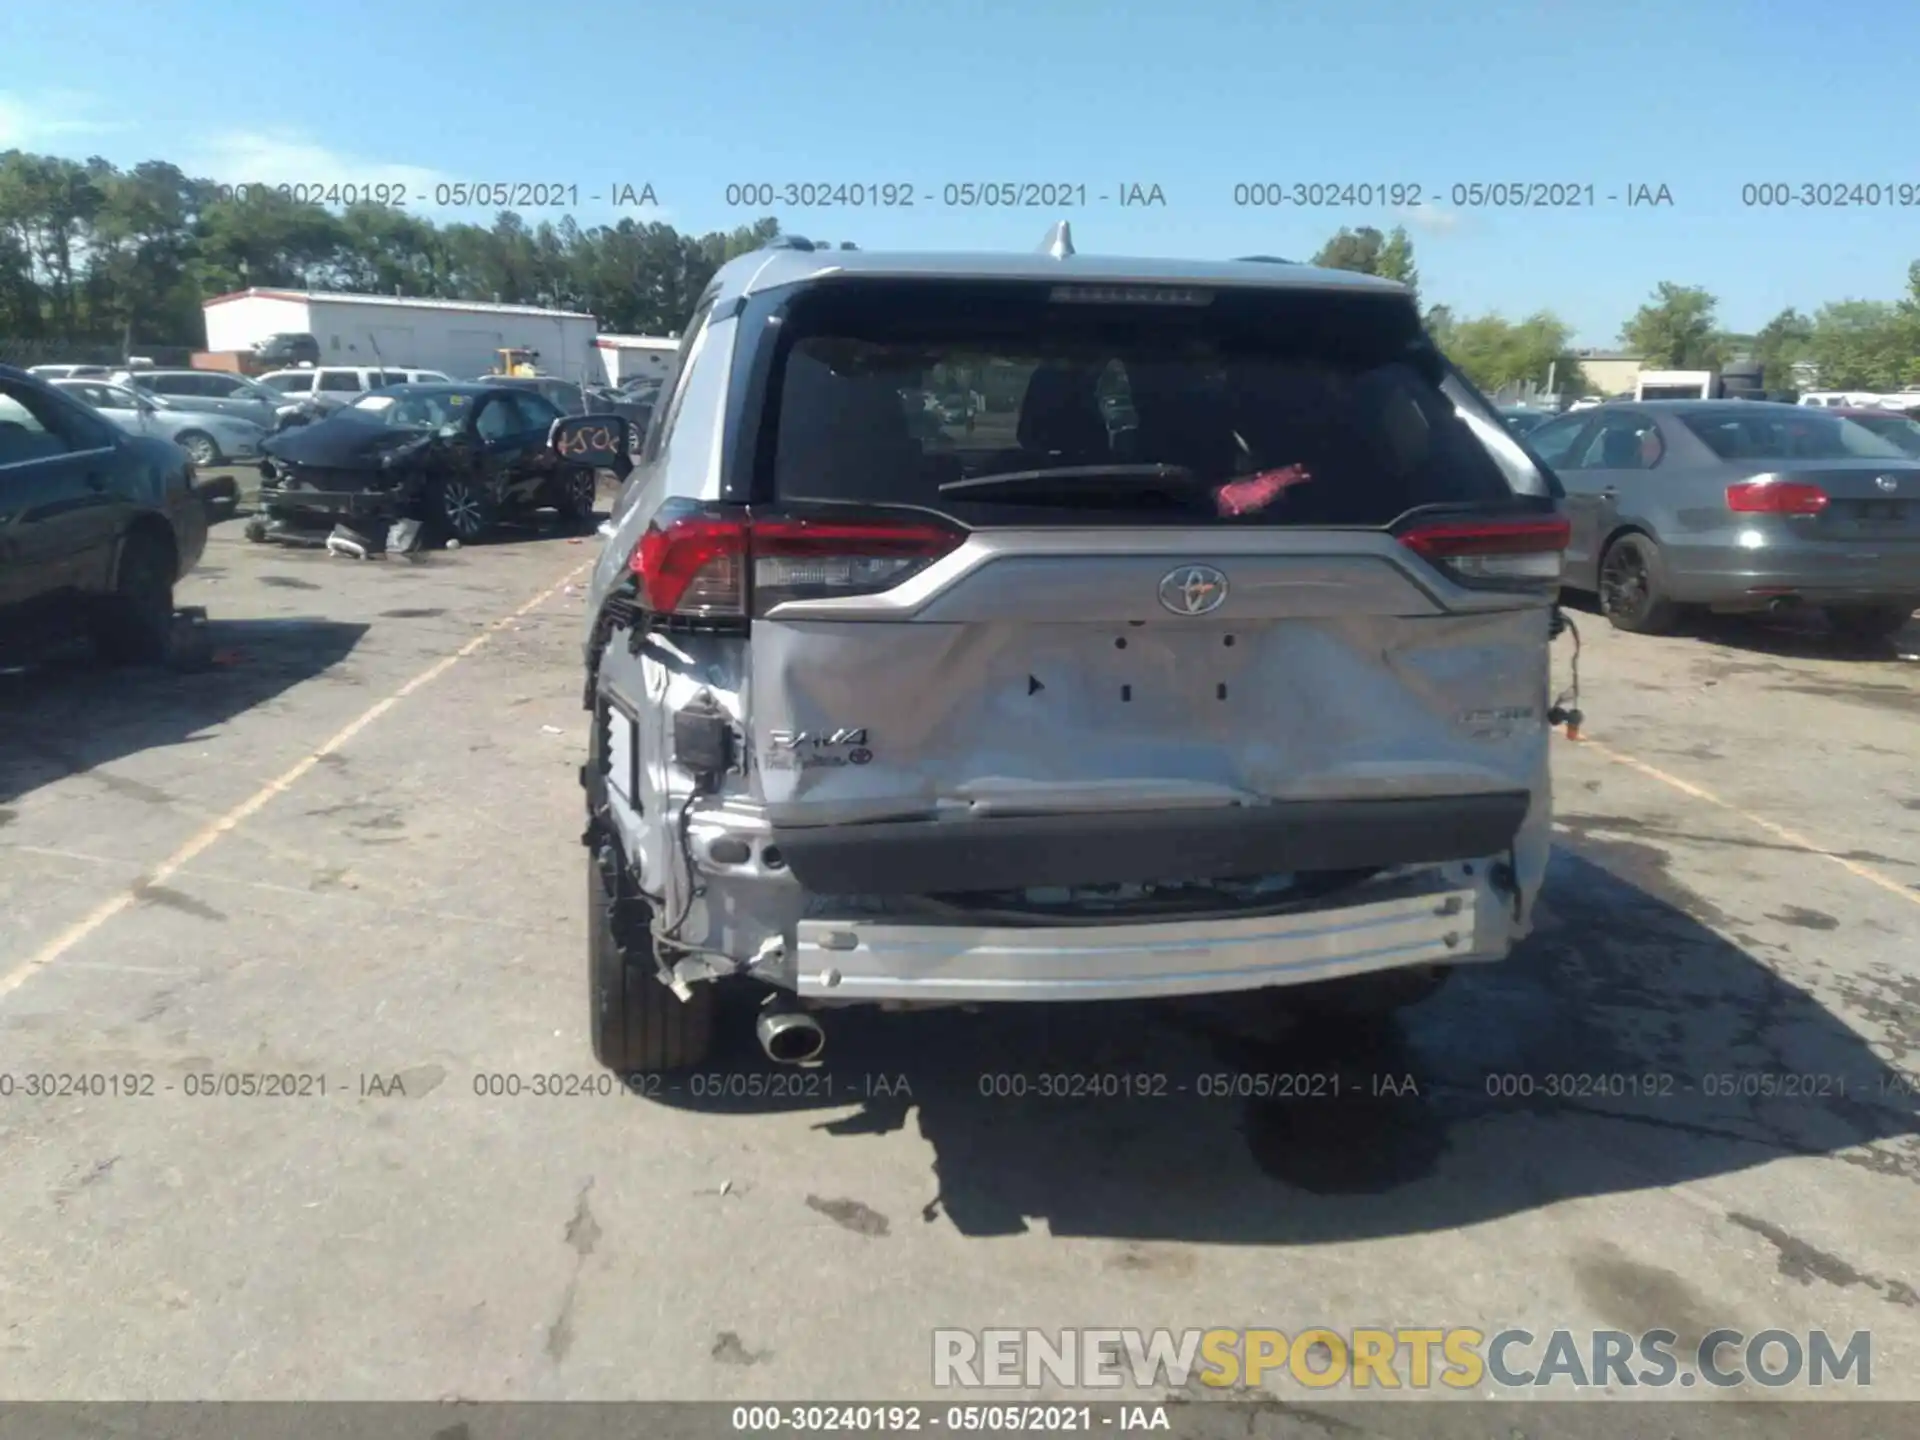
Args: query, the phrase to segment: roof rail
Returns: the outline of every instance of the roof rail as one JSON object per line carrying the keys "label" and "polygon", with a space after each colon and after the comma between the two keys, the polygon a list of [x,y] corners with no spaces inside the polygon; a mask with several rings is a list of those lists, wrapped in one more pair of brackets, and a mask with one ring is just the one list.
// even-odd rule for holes
{"label": "roof rail", "polygon": [[1040,252],[1057,259],[1064,259],[1076,253],[1073,243],[1069,223],[1063,219],[1052,226],[1040,247]]}
{"label": "roof rail", "polygon": [[1288,259],[1266,255],[1239,257],[1236,263],[1257,263],[1294,264],[1299,263]]}

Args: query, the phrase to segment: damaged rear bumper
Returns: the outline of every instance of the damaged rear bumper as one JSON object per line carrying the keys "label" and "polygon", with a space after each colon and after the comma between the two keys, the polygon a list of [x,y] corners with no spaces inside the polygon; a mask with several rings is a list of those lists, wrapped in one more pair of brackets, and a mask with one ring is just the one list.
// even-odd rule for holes
{"label": "damaged rear bumper", "polygon": [[1262,916],[1224,920],[1007,927],[903,923],[887,920],[805,918],[796,927],[794,990],[802,997],[833,1001],[987,1002],[1133,999],[1214,993],[1308,983],[1409,966],[1503,959],[1514,937],[1513,896],[1498,883],[1495,863],[1442,866],[1352,892],[1349,902]]}
{"label": "damaged rear bumper", "polygon": [[1111,812],[773,828],[773,838],[800,883],[818,893],[925,894],[957,889],[954,877],[963,875],[967,891],[1215,878],[1221,875],[1403,866],[1498,853],[1510,847],[1531,806],[1525,790],[1418,798],[1310,800],[1184,811]]}

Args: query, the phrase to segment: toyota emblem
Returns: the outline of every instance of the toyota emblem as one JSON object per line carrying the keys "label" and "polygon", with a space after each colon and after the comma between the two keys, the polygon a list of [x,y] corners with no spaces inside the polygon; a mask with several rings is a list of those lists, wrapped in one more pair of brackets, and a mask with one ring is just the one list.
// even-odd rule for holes
{"label": "toyota emblem", "polygon": [[1892,492],[1898,489],[1898,479],[1891,475],[1882,475],[1877,477],[1875,483],[1882,491]]}
{"label": "toyota emblem", "polygon": [[1221,571],[1206,565],[1192,565],[1175,569],[1163,577],[1158,588],[1158,597],[1164,608],[1177,615],[1196,617],[1214,612],[1226,601],[1228,590],[1227,578]]}

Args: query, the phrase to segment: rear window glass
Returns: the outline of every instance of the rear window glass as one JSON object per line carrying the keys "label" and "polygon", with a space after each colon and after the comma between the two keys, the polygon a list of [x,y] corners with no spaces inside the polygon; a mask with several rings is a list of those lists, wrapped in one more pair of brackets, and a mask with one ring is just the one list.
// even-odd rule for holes
{"label": "rear window glass", "polygon": [[[1019,507],[1007,520],[1032,522],[1040,508],[1228,524],[1381,526],[1420,505],[1503,501],[1519,487],[1547,493],[1545,478],[1496,460],[1442,389],[1443,373],[1404,297],[1292,291],[1187,292],[1182,303],[1066,303],[1050,285],[841,282],[799,296],[788,318],[770,464],[772,492],[784,501],[906,504],[936,508],[976,523],[992,523],[977,507]],[[1064,469],[1080,475],[1007,482],[962,493],[940,487],[1004,474]],[[1490,413],[1477,419],[1485,434],[1500,429]],[[1102,478],[1114,466],[1133,473]]]}
{"label": "rear window glass", "polygon": [[1907,456],[1920,458],[1920,425],[1903,415],[1852,417],[1854,422],[1893,444]]}
{"label": "rear window glass", "polygon": [[1746,408],[1721,412],[1693,412],[1682,417],[1686,427],[1722,460],[1823,460],[1903,458],[1903,452],[1891,442],[1842,417],[1802,413],[1812,407],[1798,407],[1793,414],[1762,413]]}

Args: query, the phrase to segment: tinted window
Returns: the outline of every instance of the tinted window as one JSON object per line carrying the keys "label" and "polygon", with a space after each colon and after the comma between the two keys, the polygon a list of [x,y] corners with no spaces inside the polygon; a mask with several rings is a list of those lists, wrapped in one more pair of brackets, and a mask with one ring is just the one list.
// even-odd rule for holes
{"label": "tinted window", "polygon": [[1920,426],[1904,415],[1889,415],[1885,416],[1851,417],[1855,423],[1893,444],[1908,456],[1920,458]]}
{"label": "tinted window", "polygon": [[0,466],[66,454],[72,448],[55,426],[56,416],[50,400],[21,386],[0,382]]}
{"label": "tinted window", "polygon": [[1771,461],[1905,458],[1897,445],[1842,417],[1760,410],[1747,406],[1723,411],[1698,411],[1682,416],[1684,425],[1721,459]]}
{"label": "tinted window", "polygon": [[1533,430],[1527,436],[1528,445],[1547,463],[1557,467],[1566,465],[1572,448],[1590,422],[1586,416],[1564,418]]}
{"label": "tinted window", "polygon": [[192,375],[159,375],[145,378],[142,386],[160,394],[185,396],[205,393],[200,384],[201,377]]}
{"label": "tinted window", "polygon": [[525,393],[510,397],[520,418],[523,431],[544,433],[550,429],[553,420],[559,418],[562,412],[546,399],[537,394]]}
{"label": "tinted window", "polygon": [[58,396],[17,383],[0,381],[0,466],[111,446],[115,432],[72,401],[64,402]]}
{"label": "tinted window", "polygon": [[[1048,286],[921,284],[832,285],[798,299],[789,318],[772,461],[773,490],[786,500],[904,503],[958,511],[968,503],[938,488],[946,483],[1038,468],[1176,466],[1196,478],[1154,487],[1026,485],[1026,499],[1075,510],[1101,509],[1258,525],[1384,525],[1417,505],[1498,501],[1514,494],[1502,467],[1440,387],[1445,373],[1404,299],[1291,291],[1219,292],[1206,304],[1115,305],[1054,302]],[[1011,486],[981,499],[996,506],[1022,494]],[[1474,420],[1511,445],[1492,414]]]}
{"label": "tinted window", "polygon": [[1645,415],[1627,413],[1611,415],[1605,418],[1595,433],[1580,446],[1577,457],[1566,468],[1585,469],[1645,469],[1657,464],[1664,452],[1664,444],[1653,421]]}
{"label": "tinted window", "polygon": [[329,371],[321,373],[318,387],[321,392],[359,392],[363,388],[358,374],[350,371]]}
{"label": "tinted window", "polygon": [[244,378],[209,375],[200,378],[200,388],[198,392],[216,398],[251,398],[252,388]]}
{"label": "tinted window", "polygon": [[262,383],[271,390],[283,395],[312,393],[315,376],[312,372],[305,373],[289,373],[265,377]]}
{"label": "tinted window", "polygon": [[522,428],[523,423],[513,403],[518,397],[508,396],[495,396],[484,402],[475,421],[476,433],[484,440],[498,440],[506,438]]}

